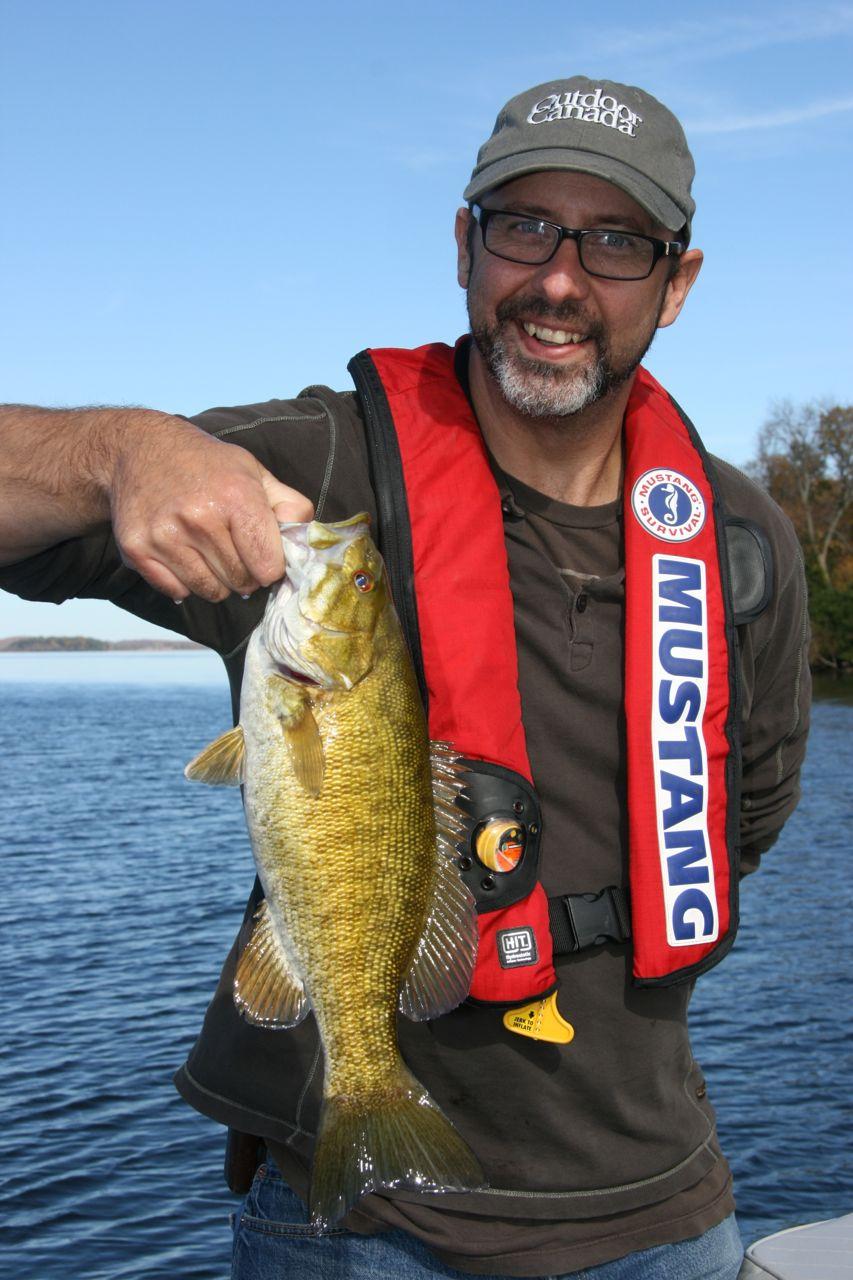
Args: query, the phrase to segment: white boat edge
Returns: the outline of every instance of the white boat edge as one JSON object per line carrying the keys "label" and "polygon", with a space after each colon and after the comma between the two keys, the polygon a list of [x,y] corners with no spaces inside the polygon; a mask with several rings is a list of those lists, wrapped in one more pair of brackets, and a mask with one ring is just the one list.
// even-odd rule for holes
{"label": "white boat edge", "polygon": [[853,1280],[853,1212],[837,1218],[821,1220],[784,1229],[753,1243],[748,1248],[737,1280]]}

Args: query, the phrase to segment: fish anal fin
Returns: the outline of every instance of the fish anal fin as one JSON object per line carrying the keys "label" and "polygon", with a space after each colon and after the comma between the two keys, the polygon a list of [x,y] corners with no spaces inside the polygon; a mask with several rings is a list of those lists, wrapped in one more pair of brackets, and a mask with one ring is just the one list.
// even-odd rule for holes
{"label": "fish anal fin", "polygon": [[184,773],[186,778],[209,785],[240,786],[245,780],[245,746],[242,728],[239,724],[213,741],[186,766]]}
{"label": "fish anal fin", "polygon": [[256,913],[253,933],[238,962],[233,985],[233,997],[238,1009],[250,1023],[269,1028],[288,1028],[297,1025],[308,1013],[310,1006],[303,984],[278,934],[268,903],[265,898]]}

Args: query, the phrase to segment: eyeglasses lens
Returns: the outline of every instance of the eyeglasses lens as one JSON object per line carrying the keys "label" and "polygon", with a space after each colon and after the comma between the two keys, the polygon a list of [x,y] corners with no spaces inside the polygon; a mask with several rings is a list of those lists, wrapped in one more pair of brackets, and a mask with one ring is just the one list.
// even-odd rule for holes
{"label": "eyeglasses lens", "polygon": [[[654,246],[647,239],[618,231],[583,233],[578,242],[581,264],[588,273],[612,279],[641,279],[649,274],[654,263]],[[560,231],[555,225],[532,218],[495,212],[489,214],[484,237],[485,247],[491,252],[512,261],[533,265],[545,263],[553,255],[560,241]]]}
{"label": "eyeglasses lens", "polygon": [[513,214],[491,213],[485,231],[485,247],[492,252],[514,261],[530,264],[543,263],[553,254],[561,235],[554,225],[531,218],[526,219]]}
{"label": "eyeglasses lens", "polygon": [[621,232],[602,232],[584,235],[580,244],[581,263],[588,272],[615,279],[638,279],[648,275],[654,262],[654,246],[647,240]]}

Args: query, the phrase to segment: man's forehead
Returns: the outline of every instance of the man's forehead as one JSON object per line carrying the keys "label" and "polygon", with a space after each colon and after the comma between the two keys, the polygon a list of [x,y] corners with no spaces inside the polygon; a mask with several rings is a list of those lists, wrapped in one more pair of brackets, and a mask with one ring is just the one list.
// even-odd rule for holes
{"label": "man's forehead", "polygon": [[574,208],[594,214],[605,221],[629,221],[646,230],[657,224],[651,214],[631,196],[617,185],[605,179],[586,173],[562,170],[543,170],[527,174],[496,187],[480,199],[488,207],[519,208],[519,211],[534,213],[544,217],[562,215],[565,210]]}

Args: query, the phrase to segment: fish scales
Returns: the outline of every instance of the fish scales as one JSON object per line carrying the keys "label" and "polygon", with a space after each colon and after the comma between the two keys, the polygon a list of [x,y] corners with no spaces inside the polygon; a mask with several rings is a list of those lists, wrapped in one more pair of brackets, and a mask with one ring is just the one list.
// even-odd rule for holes
{"label": "fish scales", "polygon": [[238,724],[187,766],[187,777],[214,783],[243,782],[246,819],[265,897],[250,941],[238,962],[234,997],[247,1019],[270,1030],[292,1026],[313,1009],[324,1051],[323,1103],[312,1171],[311,1217],[320,1226],[339,1220],[364,1193],[398,1185],[434,1191],[483,1187],[482,1171],[472,1153],[399,1057],[396,1032],[398,1006],[410,1017],[435,1017],[466,996],[476,956],[477,929],[474,904],[448,855],[457,829],[452,803],[460,785],[453,755],[442,743],[431,752],[417,683],[385,581],[384,568],[361,515],[336,524],[282,525],[288,575],[271,593],[265,614],[248,644]]}
{"label": "fish scales", "polygon": [[[243,722],[247,754],[255,755],[258,765],[247,773],[245,799],[261,881],[271,908],[291,940],[323,1036],[327,1060],[326,1092],[348,1092],[348,1076],[379,1081],[397,1054],[395,1028],[396,996],[410,963],[430,897],[436,835],[430,788],[430,765],[422,710],[414,678],[402,678],[393,635],[377,636],[378,662],[345,697],[331,698],[321,692],[311,702],[326,757],[322,799],[309,796],[293,774],[268,685],[279,677],[248,678],[253,694]],[[347,984],[323,984],[321,974],[333,970],[350,975]],[[246,662],[259,662],[258,654],[249,654]],[[368,1015],[381,1009],[382,1020]]]}

